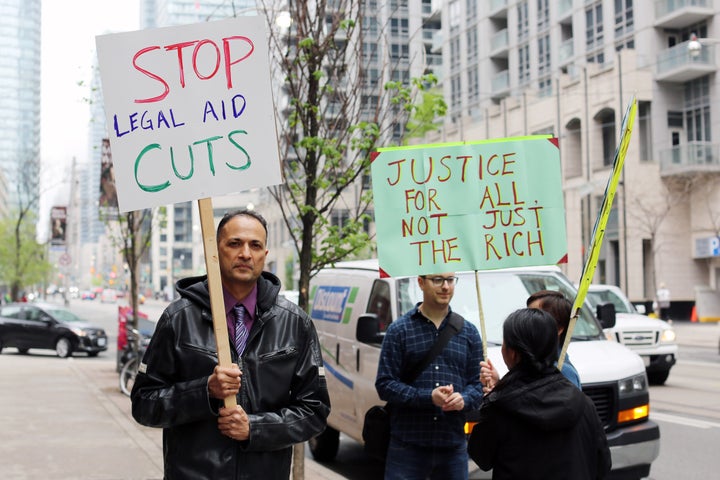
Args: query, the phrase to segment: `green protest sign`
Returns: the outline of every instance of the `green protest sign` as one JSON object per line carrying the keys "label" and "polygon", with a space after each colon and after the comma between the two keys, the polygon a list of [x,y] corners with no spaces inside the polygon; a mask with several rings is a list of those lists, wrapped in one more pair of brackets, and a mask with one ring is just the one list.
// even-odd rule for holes
{"label": "green protest sign", "polygon": [[566,256],[567,247],[559,149],[555,138],[543,135],[476,142],[428,145],[378,149],[371,164],[379,264],[383,274],[398,276],[469,270],[486,270],[520,266],[557,264]]}

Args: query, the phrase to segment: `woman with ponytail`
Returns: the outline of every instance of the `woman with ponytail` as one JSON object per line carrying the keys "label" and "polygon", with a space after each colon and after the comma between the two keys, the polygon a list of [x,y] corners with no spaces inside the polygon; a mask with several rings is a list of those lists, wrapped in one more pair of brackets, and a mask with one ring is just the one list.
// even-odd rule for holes
{"label": "woman with ponytail", "polygon": [[611,460],[605,434],[592,401],[557,370],[555,365],[558,355],[558,329],[554,318],[547,312],[532,307],[515,311],[504,321],[502,354],[509,371],[483,399],[478,421],[469,439],[468,450],[471,458],[485,471],[493,469],[493,479],[546,479],[591,480],[604,478],[611,469]]}

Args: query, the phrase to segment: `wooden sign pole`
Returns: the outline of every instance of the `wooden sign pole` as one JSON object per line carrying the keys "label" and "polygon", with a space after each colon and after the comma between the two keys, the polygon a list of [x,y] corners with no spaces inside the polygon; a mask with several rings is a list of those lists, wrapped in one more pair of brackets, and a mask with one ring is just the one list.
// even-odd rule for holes
{"label": "wooden sign pole", "polygon": [[[209,197],[198,200],[206,266],[213,324],[217,347],[219,365],[223,367],[229,367],[232,363],[227,325],[224,304],[216,234],[213,215],[212,201]],[[235,395],[224,398],[224,404],[226,408],[233,408],[237,405]]]}

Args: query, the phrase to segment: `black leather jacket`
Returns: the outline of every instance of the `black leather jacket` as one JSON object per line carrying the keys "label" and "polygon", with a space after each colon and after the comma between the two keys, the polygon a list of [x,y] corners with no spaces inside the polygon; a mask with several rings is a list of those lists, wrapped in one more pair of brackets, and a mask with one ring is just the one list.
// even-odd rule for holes
{"label": "black leather jacket", "polygon": [[318,338],[311,320],[300,308],[278,295],[280,283],[276,276],[264,271],[258,282],[257,313],[242,359],[238,359],[234,349],[230,348],[233,362],[239,364],[243,373],[237,401],[248,413],[250,424],[250,439],[240,442],[222,435],[217,426],[218,411],[223,401],[209,398],[207,381],[218,361],[206,276],[181,279],[176,286],[181,298],[171,303],[163,313],[145,355],[131,395],[133,417],[142,425],[163,428],[164,470],[166,479],[288,479],[290,470],[292,445],[303,442],[323,431],[330,408]]}

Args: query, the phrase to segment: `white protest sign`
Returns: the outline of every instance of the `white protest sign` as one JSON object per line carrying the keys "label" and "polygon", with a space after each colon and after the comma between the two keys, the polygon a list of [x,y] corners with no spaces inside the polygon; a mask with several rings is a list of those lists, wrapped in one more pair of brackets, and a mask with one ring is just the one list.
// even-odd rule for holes
{"label": "white protest sign", "polygon": [[97,36],[96,40],[106,116],[113,155],[119,210],[123,212],[228,194],[251,188],[282,183],[273,106],[267,44],[268,35],[265,17],[242,17],[222,21]]}

